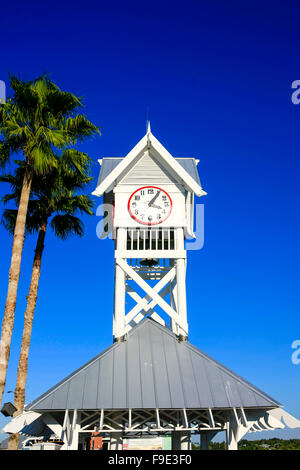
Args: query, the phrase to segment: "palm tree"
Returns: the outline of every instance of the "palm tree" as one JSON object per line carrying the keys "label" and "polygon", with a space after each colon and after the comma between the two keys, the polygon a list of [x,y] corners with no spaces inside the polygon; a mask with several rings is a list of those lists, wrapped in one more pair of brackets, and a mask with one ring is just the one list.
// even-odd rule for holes
{"label": "palm tree", "polygon": [[94,134],[100,130],[82,115],[78,114],[78,109],[82,107],[82,100],[71,93],[61,91],[47,76],[42,76],[33,81],[25,82],[15,77],[10,77],[10,85],[15,95],[0,107],[0,164],[4,166],[12,154],[21,152],[25,166],[14,232],[11,262],[7,295],[1,333],[0,350],[0,405],[2,400],[5,385],[15,313],[16,301],[25,231],[26,218],[32,182],[35,175],[43,176],[58,165],[57,151],[64,149],[68,149],[66,157],[80,174],[88,158],[85,154],[69,147],[79,141]]}
{"label": "palm tree", "polygon": [[[25,390],[28,366],[28,358],[33,321],[37,298],[46,231],[49,225],[57,236],[63,240],[72,235],[83,236],[83,225],[80,219],[73,214],[79,213],[92,215],[92,201],[88,195],[77,194],[92,178],[82,175],[75,171],[70,169],[64,153],[56,169],[42,179],[34,177],[32,183],[32,190],[27,213],[26,228],[29,233],[38,232],[38,235],[33,264],[31,280],[24,321],[21,350],[19,360],[14,404],[18,412],[22,412],[25,401]],[[21,165],[14,176],[8,175],[1,177],[0,181],[10,183],[13,192],[3,198],[4,202],[14,199],[18,203],[20,196],[25,167]],[[13,233],[17,215],[17,211],[12,209],[6,209],[3,214],[2,221],[6,228]],[[18,449],[19,434],[12,434],[9,439],[9,449],[14,450]]]}

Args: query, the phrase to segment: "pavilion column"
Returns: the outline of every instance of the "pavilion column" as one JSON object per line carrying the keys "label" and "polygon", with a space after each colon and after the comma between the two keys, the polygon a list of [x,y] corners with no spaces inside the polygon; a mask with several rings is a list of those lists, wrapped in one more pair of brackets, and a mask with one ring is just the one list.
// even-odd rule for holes
{"label": "pavilion column", "polygon": [[75,410],[74,412],[74,419],[72,425],[72,430],[70,442],[68,448],[68,450],[78,450],[79,435],[80,425],[80,415],[79,411],[75,416]]}
{"label": "pavilion column", "polygon": [[237,437],[238,433],[238,426],[236,422],[232,419],[232,416],[230,416],[227,421],[226,430],[226,450],[238,450],[238,441]]}
{"label": "pavilion column", "polygon": [[78,450],[78,446],[80,426],[80,413],[76,409],[72,411],[68,410],[65,411],[64,423],[62,429],[61,438],[64,442],[60,450]]}

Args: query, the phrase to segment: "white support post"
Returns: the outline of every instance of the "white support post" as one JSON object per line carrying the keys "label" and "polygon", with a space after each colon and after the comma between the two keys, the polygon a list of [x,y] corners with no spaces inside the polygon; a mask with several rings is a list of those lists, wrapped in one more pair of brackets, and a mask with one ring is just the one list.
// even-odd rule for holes
{"label": "white support post", "polygon": [[75,410],[74,409],[72,424],[72,431],[70,441],[68,448],[68,450],[78,450],[79,433],[80,427],[80,413]]}
{"label": "white support post", "polygon": [[[176,275],[175,278],[172,282],[171,281],[169,287],[170,301],[171,307],[178,312],[177,291],[177,286]],[[177,322],[171,318],[170,325],[173,332],[177,335],[179,334],[179,330]],[[175,264],[174,260],[170,260],[170,264],[173,268]]]}
{"label": "white support post", "polygon": [[63,424],[62,429],[62,433],[61,438],[64,443],[61,448],[61,450],[68,450],[70,442],[70,435],[72,431],[71,428],[69,412],[68,408],[67,410],[66,408],[65,412]]}
{"label": "white support post", "polygon": [[[62,428],[62,432],[61,437],[64,442],[63,447],[62,445],[61,450],[78,450],[78,444],[80,425],[80,415],[75,408],[73,413],[66,409],[65,412],[64,420]],[[72,414],[72,425],[70,418]]]}
{"label": "white support post", "polygon": [[239,426],[233,413],[230,413],[230,415],[227,421],[226,428],[226,449],[229,450],[238,450],[238,430]]}
{"label": "white support post", "polygon": [[[187,324],[187,315],[186,292],[186,262],[184,258],[178,258],[176,261],[176,269],[177,291],[178,313],[180,319],[182,323]],[[184,250],[184,233],[183,228],[176,228],[176,250]],[[179,328],[179,334],[183,340],[187,340],[188,331],[185,331]]]}
{"label": "white support post", "polygon": [[[114,298],[114,306],[113,329],[113,333],[114,341],[122,340],[125,334],[125,306],[126,284],[126,275],[123,269],[115,261],[115,275]],[[118,228],[117,233],[117,250],[122,253],[126,248],[126,228]]]}

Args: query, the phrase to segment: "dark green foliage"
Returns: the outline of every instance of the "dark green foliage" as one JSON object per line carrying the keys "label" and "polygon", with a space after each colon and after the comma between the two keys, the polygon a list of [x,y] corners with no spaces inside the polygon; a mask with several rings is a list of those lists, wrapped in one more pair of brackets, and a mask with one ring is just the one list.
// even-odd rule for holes
{"label": "dark green foliage", "polygon": [[[10,84],[13,94],[0,108],[0,166],[4,166],[13,153],[22,152],[27,165],[27,171],[30,175],[35,174],[44,175],[57,164],[56,156],[59,149],[66,149],[87,138],[99,133],[99,129],[94,125],[82,114],[77,113],[82,107],[82,100],[71,93],[62,91],[45,74],[33,81],[23,81],[16,77],[10,75]],[[69,158],[78,164],[80,170],[80,161],[86,156],[75,150],[70,150]]]}
{"label": "dark green foliage", "polygon": [[[300,450],[300,439],[291,439],[287,440],[276,438],[271,439],[251,440],[241,440],[238,445],[238,450],[291,450]],[[210,442],[209,446],[209,450],[225,450],[225,442]],[[192,443],[192,449],[196,450],[200,450],[200,446]]]}
{"label": "dark green foliage", "polygon": [[[89,162],[87,158],[81,169],[83,172],[78,172],[76,166],[72,166],[67,153],[66,158],[64,152],[59,159],[57,157],[57,165],[46,175],[34,175],[32,185],[26,220],[26,232],[31,233],[38,231],[43,222],[48,221],[55,234],[63,240],[72,234],[82,236],[84,227],[82,221],[75,214],[92,214],[93,203],[90,196],[79,193],[92,178],[87,175]],[[0,182],[4,182],[9,183],[12,191],[1,199],[5,204],[12,201],[18,206],[22,187],[22,183],[26,166],[24,162],[18,160],[15,175],[7,174],[0,177]],[[1,222],[10,233],[14,233],[17,214],[17,209],[5,209],[3,213]]]}

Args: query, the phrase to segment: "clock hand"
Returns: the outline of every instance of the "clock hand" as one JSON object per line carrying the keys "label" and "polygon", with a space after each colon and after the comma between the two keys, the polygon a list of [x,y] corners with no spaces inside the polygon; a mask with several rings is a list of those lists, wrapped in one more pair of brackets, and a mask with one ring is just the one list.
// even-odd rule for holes
{"label": "clock hand", "polygon": [[158,206],[154,204],[152,204],[151,207],[158,209],[162,209],[162,207],[160,206]]}
{"label": "clock hand", "polygon": [[153,202],[156,200],[159,195],[161,191],[159,190],[156,194],[151,200],[148,205],[151,206],[152,206]]}

